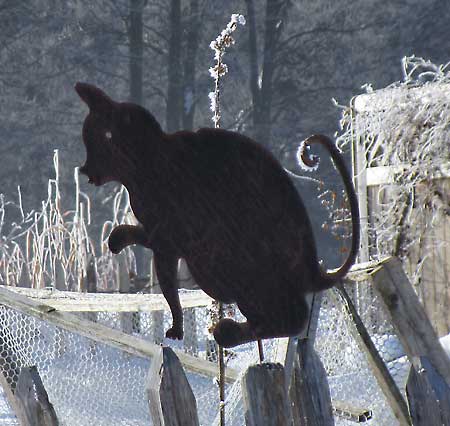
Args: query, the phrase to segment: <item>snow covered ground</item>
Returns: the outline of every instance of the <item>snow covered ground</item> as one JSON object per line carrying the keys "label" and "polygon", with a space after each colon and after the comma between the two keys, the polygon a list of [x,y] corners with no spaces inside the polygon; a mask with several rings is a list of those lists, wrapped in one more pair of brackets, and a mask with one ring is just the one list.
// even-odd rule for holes
{"label": "snow covered ground", "polygon": [[0,426],[16,426],[14,425],[20,426],[20,425],[13,411],[7,401],[7,399],[2,387],[0,385]]}
{"label": "snow covered ground", "polygon": [[[54,402],[65,419],[71,418],[67,424],[63,419],[63,425],[79,424],[109,424],[112,419],[116,424],[131,425],[149,424],[148,411],[146,404],[141,405],[144,399],[135,394],[144,393],[145,381],[149,366],[148,361],[137,358],[119,355],[116,350],[101,346],[96,347],[94,358],[100,358],[104,367],[109,366],[111,371],[90,369],[88,374],[81,369],[77,359],[83,356],[84,348],[80,346],[78,352],[67,353],[47,363],[38,366],[44,381],[48,387],[50,400]],[[402,351],[396,336],[387,335],[379,337],[377,347],[388,357],[384,360],[401,389],[405,386],[409,369],[409,363]],[[188,374],[189,380],[196,395],[202,424],[210,423],[218,403],[211,393],[215,388],[210,379]],[[365,377],[356,374],[329,377],[331,390],[339,389],[339,400],[346,399],[343,391],[347,390],[368,388]],[[19,425],[2,389],[0,386],[0,426],[13,426]],[[105,392],[118,402],[111,409],[111,405],[101,406],[107,401],[97,398]],[[450,335],[441,338],[441,343],[450,357]],[[84,391],[78,399],[75,389],[81,385]],[[68,391],[72,396],[69,402],[61,395]],[[85,411],[88,400],[92,406],[92,410]],[[130,412],[135,413],[135,419],[128,418]],[[81,423],[77,413],[84,413]],[[351,393],[347,396],[351,401]]]}

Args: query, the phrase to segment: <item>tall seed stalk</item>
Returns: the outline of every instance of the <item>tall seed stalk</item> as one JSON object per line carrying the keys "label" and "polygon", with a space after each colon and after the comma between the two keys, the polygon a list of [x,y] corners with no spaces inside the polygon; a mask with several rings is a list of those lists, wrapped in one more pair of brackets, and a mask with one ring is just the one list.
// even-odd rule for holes
{"label": "tall seed stalk", "polygon": [[[214,52],[215,66],[209,69],[210,74],[214,81],[214,91],[209,93],[209,97],[211,104],[211,110],[213,113],[213,120],[215,128],[220,128],[221,111],[220,110],[220,86],[221,78],[227,73],[228,69],[227,65],[222,61],[227,48],[234,44],[233,32],[236,30],[238,24],[245,25],[245,20],[244,16],[237,14],[233,14],[225,29],[221,32],[217,38],[210,43],[210,47]],[[218,354],[219,370],[219,396],[220,426],[225,426],[225,374],[224,351],[223,347],[219,346]],[[223,318],[223,304],[218,302],[218,312],[217,316],[219,321]]]}

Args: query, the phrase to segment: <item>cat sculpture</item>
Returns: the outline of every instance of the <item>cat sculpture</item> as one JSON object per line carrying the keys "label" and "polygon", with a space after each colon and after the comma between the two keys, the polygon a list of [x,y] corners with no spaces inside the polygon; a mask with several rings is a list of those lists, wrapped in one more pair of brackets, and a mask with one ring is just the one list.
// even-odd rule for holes
{"label": "cat sculpture", "polygon": [[212,298],[225,303],[235,302],[247,321],[238,322],[228,318],[221,319],[214,328],[215,341],[223,347],[231,347],[255,340],[298,335],[308,321],[309,315],[305,295],[331,288],[347,273],[355,260],[359,244],[359,215],[357,199],[350,175],[339,151],[328,137],[317,134],[306,139],[299,155],[307,166],[317,165],[318,157],[310,155],[310,146],[320,144],[326,148],[342,177],[349,201],[352,220],[352,242],[346,259],[339,269],[326,272],[319,262],[312,227],[304,204],[289,175],[271,153],[248,137],[232,131],[208,128],[166,134],[153,115],[141,106],[131,103],[115,101],[96,86],[78,82],[74,89],[90,109],[81,131],[88,159],[80,169],[94,186],[113,181],[123,184],[129,193],[130,205],[140,225],[119,225],[111,232],[108,243],[111,251],[118,254],[127,245],[139,244],[152,250],[158,282],[171,310],[173,323],[166,333],[167,338],[183,339],[183,316],[178,293],[177,272],[178,259],[183,258],[198,286]]}

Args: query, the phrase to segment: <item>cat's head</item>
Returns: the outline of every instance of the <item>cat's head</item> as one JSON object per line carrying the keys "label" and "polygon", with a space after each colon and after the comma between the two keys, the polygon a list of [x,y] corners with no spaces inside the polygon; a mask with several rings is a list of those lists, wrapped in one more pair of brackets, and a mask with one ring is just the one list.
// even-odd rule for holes
{"label": "cat's head", "polygon": [[84,122],[82,133],[83,140],[86,150],[86,162],[80,169],[80,173],[85,174],[89,179],[89,183],[99,185],[118,179],[114,174],[114,160],[116,148],[112,143],[113,133],[117,132],[113,129],[117,107],[117,104],[102,91],[96,87],[92,85],[84,83],[76,83],[75,90],[81,98],[89,107],[89,112]]}
{"label": "cat's head", "polygon": [[121,103],[113,100],[99,88],[87,83],[76,83],[75,88],[76,92],[89,108],[89,112],[84,122],[82,134],[87,156],[85,164],[80,168],[80,173],[84,174],[89,178],[89,182],[98,186],[111,181],[123,182],[124,175],[131,173],[136,166],[135,162],[148,150],[147,145],[156,139],[160,138],[163,133],[158,123],[150,113],[138,105],[130,103]]}

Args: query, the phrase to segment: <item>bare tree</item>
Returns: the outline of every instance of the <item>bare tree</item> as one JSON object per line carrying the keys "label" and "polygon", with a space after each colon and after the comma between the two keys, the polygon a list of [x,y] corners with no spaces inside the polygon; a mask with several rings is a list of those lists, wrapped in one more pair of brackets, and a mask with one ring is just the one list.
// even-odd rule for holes
{"label": "bare tree", "polygon": [[[277,66],[277,51],[283,29],[283,20],[289,4],[287,0],[271,0],[266,2],[264,29],[264,41],[261,61],[259,61],[257,43],[257,34],[255,14],[255,9],[253,0],[246,0],[249,31],[250,85],[252,96],[253,111],[252,115],[253,133],[257,140],[271,149],[271,132],[273,93],[273,82]],[[261,69],[258,63],[261,62]]]}
{"label": "bare tree", "polygon": [[188,17],[184,26],[185,30],[186,47],[185,49],[186,55],[184,59],[183,92],[183,104],[182,125],[184,129],[193,129],[194,125],[194,118],[197,99],[197,85],[196,66],[201,26],[199,4],[199,0],[190,0],[189,7]]}
{"label": "bare tree", "polygon": [[166,125],[167,131],[172,132],[180,129],[183,105],[182,88],[181,45],[181,0],[170,0],[170,10],[169,23],[170,33],[168,57],[167,75],[168,75],[167,95],[166,118]]}
{"label": "bare tree", "polygon": [[130,101],[135,103],[142,104],[143,82],[143,9],[148,0],[130,0],[128,26],[129,48],[129,74],[130,96]]}

